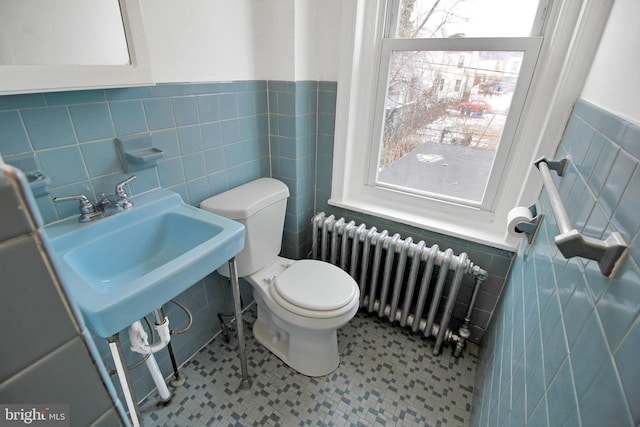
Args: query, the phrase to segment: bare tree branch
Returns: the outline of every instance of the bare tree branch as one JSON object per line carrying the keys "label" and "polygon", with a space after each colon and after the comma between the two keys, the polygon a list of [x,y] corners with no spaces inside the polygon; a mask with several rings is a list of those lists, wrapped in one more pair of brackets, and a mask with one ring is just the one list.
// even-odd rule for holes
{"label": "bare tree branch", "polygon": [[436,0],[427,14],[420,24],[417,26],[414,32],[413,37],[417,36],[424,27],[435,11],[441,0]]}

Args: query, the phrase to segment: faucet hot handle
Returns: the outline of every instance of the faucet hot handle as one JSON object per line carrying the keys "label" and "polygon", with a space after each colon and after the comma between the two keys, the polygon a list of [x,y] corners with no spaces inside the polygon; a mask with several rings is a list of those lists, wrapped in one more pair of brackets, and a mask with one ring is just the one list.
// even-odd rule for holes
{"label": "faucet hot handle", "polygon": [[132,181],[138,177],[135,175],[133,175],[121,182],[116,185],[115,193],[119,196],[124,198],[128,197],[124,190],[124,185],[128,184]]}
{"label": "faucet hot handle", "polygon": [[94,207],[87,197],[83,195],[69,195],[71,196],[56,197],[52,200],[57,203],[73,200],[79,200],[79,206],[80,212],[84,214],[91,213],[95,211]]}

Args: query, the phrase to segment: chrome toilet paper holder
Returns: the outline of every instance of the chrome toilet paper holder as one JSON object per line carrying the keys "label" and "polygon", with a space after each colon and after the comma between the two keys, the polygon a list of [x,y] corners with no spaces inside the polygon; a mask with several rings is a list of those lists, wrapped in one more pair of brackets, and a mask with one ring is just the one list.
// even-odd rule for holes
{"label": "chrome toilet paper holder", "polygon": [[531,205],[528,208],[531,213],[533,218],[529,221],[524,221],[517,223],[516,227],[516,231],[523,233],[527,236],[527,240],[529,244],[533,244],[535,241],[539,231],[541,225],[544,218],[544,213],[538,213],[537,209],[535,204]]}

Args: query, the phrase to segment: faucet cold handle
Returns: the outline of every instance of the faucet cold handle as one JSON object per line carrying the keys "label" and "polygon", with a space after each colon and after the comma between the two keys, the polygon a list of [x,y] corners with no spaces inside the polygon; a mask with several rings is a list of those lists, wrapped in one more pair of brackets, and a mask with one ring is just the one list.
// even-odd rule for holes
{"label": "faucet cold handle", "polygon": [[135,175],[133,175],[121,182],[116,185],[115,193],[119,196],[124,198],[128,197],[125,191],[124,190],[124,185],[128,184],[132,181],[138,177]]}

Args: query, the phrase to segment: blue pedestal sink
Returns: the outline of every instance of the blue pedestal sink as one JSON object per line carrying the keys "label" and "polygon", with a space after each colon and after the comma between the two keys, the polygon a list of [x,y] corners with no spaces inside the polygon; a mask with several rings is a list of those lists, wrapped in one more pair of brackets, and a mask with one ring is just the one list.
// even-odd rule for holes
{"label": "blue pedestal sink", "polygon": [[55,267],[68,294],[77,304],[88,326],[101,337],[110,337],[175,297],[222,265],[242,250],[244,243],[244,227],[239,223],[185,204],[179,195],[168,190],[158,189],[133,198],[134,208],[103,219],[88,223],[79,223],[77,218],[70,218],[45,227],[53,254]]}
{"label": "blue pedestal sink", "polygon": [[[134,204],[130,209],[90,222],[79,222],[77,216],[46,226],[44,243],[58,277],[68,296],[79,309],[88,327],[100,336],[107,339],[132,422],[134,427],[140,426],[140,413],[119,338],[119,332],[151,312],[162,313],[162,305],[171,300],[228,261],[232,274],[230,278],[236,319],[242,319],[239,286],[234,256],[243,249],[245,232],[242,224],[185,204],[177,193],[161,189],[157,189],[131,199]],[[240,320],[236,325],[242,377],[241,388],[246,389],[252,386],[248,373],[243,327]],[[167,342],[176,375],[177,369],[169,342]],[[152,352],[147,360],[154,360]]]}

